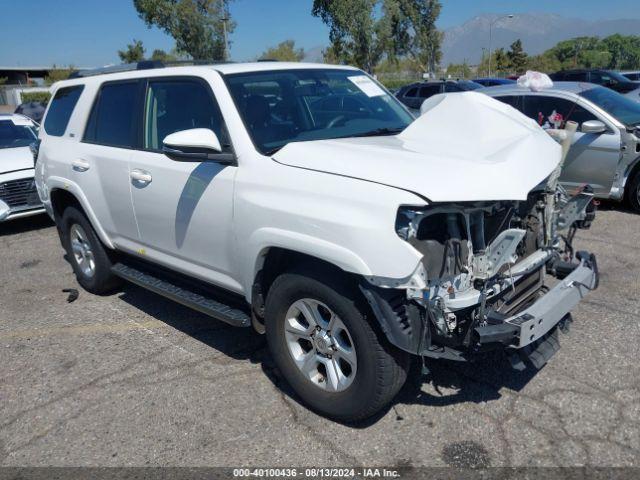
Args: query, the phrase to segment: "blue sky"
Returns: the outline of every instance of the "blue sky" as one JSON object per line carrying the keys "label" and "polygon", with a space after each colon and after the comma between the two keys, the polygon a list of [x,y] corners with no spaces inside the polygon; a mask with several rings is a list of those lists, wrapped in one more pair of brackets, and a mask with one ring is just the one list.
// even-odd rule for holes
{"label": "blue sky", "polygon": [[[156,48],[170,50],[173,46],[172,39],[156,29],[148,29],[138,17],[130,0],[0,0],[0,31],[3,39],[0,49],[0,66],[44,66],[53,65],[98,66],[118,62],[117,50],[123,48],[134,38],[142,40],[149,53]],[[328,33],[321,21],[310,15],[312,0],[234,0],[231,5],[231,13],[238,25],[232,37],[231,57],[238,61],[251,59],[257,56],[266,48],[288,38],[294,39],[299,46],[309,48],[326,45]],[[592,20],[600,18],[628,18],[631,0],[442,0],[443,10],[439,23],[441,29],[457,25],[478,14],[487,13],[547,12]]]}

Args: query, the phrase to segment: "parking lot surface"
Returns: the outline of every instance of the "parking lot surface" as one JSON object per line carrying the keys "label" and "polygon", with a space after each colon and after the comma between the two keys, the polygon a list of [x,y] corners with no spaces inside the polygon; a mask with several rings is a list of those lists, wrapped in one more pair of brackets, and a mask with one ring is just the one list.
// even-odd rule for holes
{"label": "parking lot surface", "polygon": [[[577,307],[570,335],[561,335],[561,350],[542,371],[517,373],[498,355],[481,364],[427,363],[432,373],[422,378],[417,368],[392,406],[382,415],[356,427],[339,424],[317,416],[300,405],[274,369],[263,338],[249,329],[235,329],[132,285],[111,296],[97,297],[81,290],[65,260],[54,226],[44,217],[0,225],[0,466],[357,466],[506,466],[547,465],[640,466],[640,217],[611,206],[600,211],[591,231],[579,232],[575,246],[597,253],[602,285]],[[79,299],[67,304],[66,287],[79,289]]]}

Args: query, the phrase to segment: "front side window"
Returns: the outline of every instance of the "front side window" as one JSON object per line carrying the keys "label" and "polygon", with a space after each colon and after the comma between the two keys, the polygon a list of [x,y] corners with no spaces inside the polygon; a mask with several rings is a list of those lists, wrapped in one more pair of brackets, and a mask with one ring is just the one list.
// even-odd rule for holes
{"label": "front side window", "polygon": [[84,88],[81,84],[75,86],[65,87],[58,89],[51,102],[44,124],[44,130],[48,135],[57,136],[62,136],[66,130],[72,113],[79,98]]}
{"label": "front side window", "polygon": [[[31,125],[26,125],[18,124],[11,119],[7,120],[0,120],[0,149],[23,147],[27,147],[28,146],[37,140],[37,133],[35,127]],[[2,167],[0,163],[0,172]]]}
{"label": "front side window", "polygon": [[271,154],[290,142],[294,142],[364,136],[392,134],[402,131],[413,119],[395,97],[391,96],[375,82],[360,71],[331,69],[294,69],[288,70],[234,74],[226,76],[228,87],[248,131],[259,151],[265,154]]}
{"label": "front side window", "polygon": [[580,124],[581,123],[588,120],[597,120],[595,116],[573,101],[557,97],[537,95],[529,95],[524,97],[524,114],[537,121],[540,126],[544,128],[564,128],[567,121],[574,121]]}
{"label": "front side window", "polygon": [[161,150],[164,138],[168,135],[178,131],[199,128],[211,129],[217,136],[223,146],[229,143],[223,125],[222,115],[218,106],[208,88],[201,82],[194,80],[177,80],[158,80],[150,81],[147,91],[145,106],[144,149],[155,150]]}
{"label": "front side window", "polygon": [[91,112],[83,140],[87,142],[116,147],[133,148],[136,144],[136,113],[138,82],[121,82],[102,85]]}

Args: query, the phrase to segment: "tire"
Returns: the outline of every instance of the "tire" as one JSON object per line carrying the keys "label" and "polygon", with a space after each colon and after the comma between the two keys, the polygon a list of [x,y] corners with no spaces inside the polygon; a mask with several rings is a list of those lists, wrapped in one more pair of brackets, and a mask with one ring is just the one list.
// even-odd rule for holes
{"label": "tire", "polygon": [[637,213],[640,213],[640,170],[637,170],[625,189],[625,194],[627,202],[630,208]]}
{"label": "tire", "polygon": [[112,262],[106,250],[84,213],[74,207],[67,207],[63,212],[60,229],[62,243],[79,284],[88,292],[100,295],[111,292],[119,286],[121,280],[111,273]]}
{"label": "tire", "polygon": [[[277,366],[287,381],[303,402],[318,413],[339,421],[352,422],[363,420],[377,413],[390,403],[405,382],[409,365],[409,355],[389,344],[372,317],[368,307],[355,288],[340,280],[340,274],[312,274],[313,267],[296,273],[284,273],[276,279],[269,290],[265,310],[266,335],[269,348]],[[315,321],[327,327],[329,318],[333,318],[333,326],[327,330],[307,329],[307,316],[318,316],[322,317]],[[325,350],[327,337],[334,347]],[[311,331],[313,335],[308,336],[306,331]]]}

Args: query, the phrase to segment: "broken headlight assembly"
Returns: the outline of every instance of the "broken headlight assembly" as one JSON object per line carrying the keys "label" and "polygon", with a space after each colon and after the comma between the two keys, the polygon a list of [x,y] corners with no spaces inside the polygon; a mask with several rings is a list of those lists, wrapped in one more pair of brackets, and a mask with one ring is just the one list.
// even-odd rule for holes
{"label": "broken headlight assembly", "polygon": [[[425,289],[407,289],[408,300],[422,306],[432,326],[430,338],[437,337],[440,343],[469,346],[473,341],[473,328],[497,322],[524,309],[536,301],[545,290],[544,281],[545,266],[567,263],[573,256],[572,240],[576,228],[588,228],[593,218],[592,193],[587,189],[570,198],[561,187],[553,196],[541,188],[530,193],[527,201],[471,202],[399,207],[395,226],[398,236],[409,243],[422,254],[421,264]],[[548,201],[553,201],[553,225],[548,225]],[[546,232],[551,232],[551,238],[547,237]]]}

